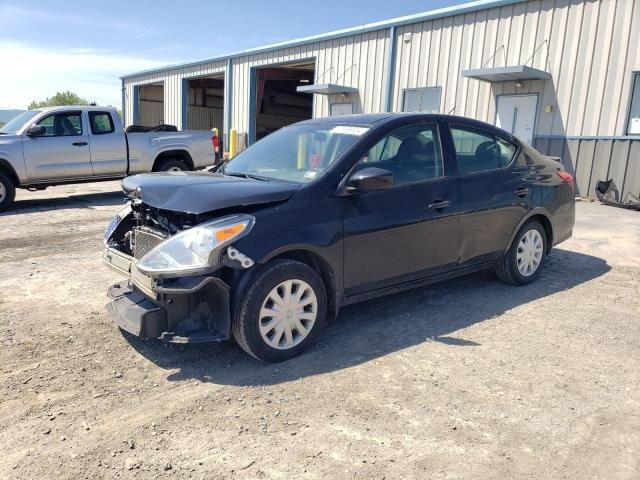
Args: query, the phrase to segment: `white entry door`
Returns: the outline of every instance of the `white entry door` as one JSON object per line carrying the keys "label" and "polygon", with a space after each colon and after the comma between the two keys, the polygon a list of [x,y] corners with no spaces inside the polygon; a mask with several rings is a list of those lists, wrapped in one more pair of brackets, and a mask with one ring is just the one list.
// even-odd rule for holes
{"label": "white entry door", "polygon": [[497,106],[496,125],[501,128],[508,131],[527,143],[531,144],[533,139],[538,97],[537,95],[501,95],[497,97]]}

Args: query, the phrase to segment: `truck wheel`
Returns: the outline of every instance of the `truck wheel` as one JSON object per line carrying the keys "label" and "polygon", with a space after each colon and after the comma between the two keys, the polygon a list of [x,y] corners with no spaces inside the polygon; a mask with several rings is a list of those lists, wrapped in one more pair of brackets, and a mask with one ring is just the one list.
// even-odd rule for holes
{"label": "truck wheel", "polygon": [[13,180],[5,172],[0,170],[0,212],[4,211],[9,208],[12,204],[14,200],[15,196],[15,186]]}
{"label": "truck wheel", "polygon": [[171,172],[188,171],[189,167],[181,160],[173,158],[168,158],[170,159],[165,159],[160,161],[155,171],[166,172]]}
{"label": "truck wheel", "polygon": [[297,356],[313,343],[324,324],[327,310],[327,296],[324,284],[317,272],[303,263],[286,259],[272,261],[257,275],[247,289],[237,308],[233,329],[233,336],[242,349],[257,359],[266,362],[279,362]]}
{"label": "truck wheel", "polygon": [[497,275],[503,282],[515,285],[524,285],[533,282],[540,274],[543,268],[547,251],[547,238],[546,233],[542,225],[537,220],[533,220],[526,223],[520,230],[516,236],[509,250],[504,256],[496,270]]}

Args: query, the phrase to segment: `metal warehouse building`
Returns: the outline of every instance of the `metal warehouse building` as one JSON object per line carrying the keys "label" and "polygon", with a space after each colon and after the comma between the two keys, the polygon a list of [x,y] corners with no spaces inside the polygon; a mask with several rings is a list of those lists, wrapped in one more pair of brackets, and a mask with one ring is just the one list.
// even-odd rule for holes
{"label": "metal warehouse building", "polygon": [[549,155],[561,157],[569,170],[575,173],[580,194],[593,196],[597,179],[613,178],[623,194],[640,192],[640,0],[485,0],[258,48],[203,61],[122,76],[124,123],[150,125],[169,123],[184,129],[219,128],[226,136],[232,127],[239,132],[241,146],[248,144],[285,125],[308,118],[353,113],[420,111],[462,115],[500,125]]}

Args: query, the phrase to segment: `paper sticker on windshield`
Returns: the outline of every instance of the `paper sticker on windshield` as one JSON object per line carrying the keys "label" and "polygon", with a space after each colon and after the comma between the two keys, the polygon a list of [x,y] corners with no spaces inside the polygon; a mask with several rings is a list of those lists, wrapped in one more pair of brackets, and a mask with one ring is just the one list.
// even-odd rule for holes
{"label": "paper sticker on windshield", "polygon": [[353,126],[341,125],[337,126],[330,130],[330,133],[335,134],[341,134],[348,135],[359,136],[367,132],[370,129],[366,127]]}
{"label": "paper sticker on windshield", "polygon": [[317,173],[316,171],[306,171],[304,174],[304,178],[308,179],[312,179],[316,177]]}

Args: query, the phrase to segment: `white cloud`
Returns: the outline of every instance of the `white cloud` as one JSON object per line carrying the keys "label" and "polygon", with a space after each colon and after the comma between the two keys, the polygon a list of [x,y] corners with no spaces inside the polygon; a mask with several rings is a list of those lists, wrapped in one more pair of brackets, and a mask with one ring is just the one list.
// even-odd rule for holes
{"label": "white cloud", "polygon": [[32,100],[42,100],[53,95],[58,91],[70,90],[83,97],[102,105],[112,105],[119,106],[121,102],[121,85],[119,77],[124,74],[170,64],[175,62],[154,60],[91,49],[64,49],[48,50],[34,47],[21,43],[0,41],[0,109],[15,108],[25,108]]}

